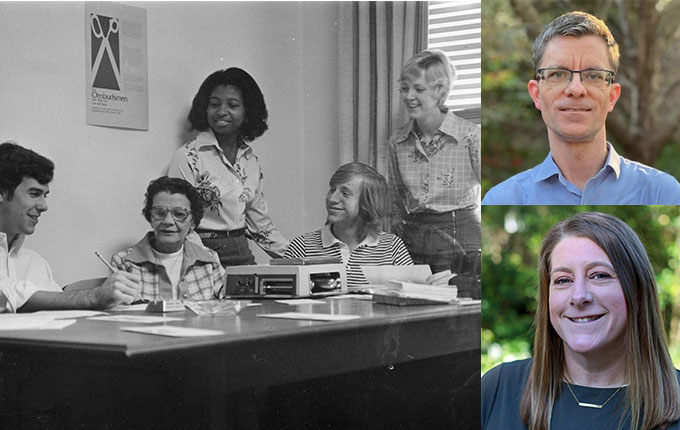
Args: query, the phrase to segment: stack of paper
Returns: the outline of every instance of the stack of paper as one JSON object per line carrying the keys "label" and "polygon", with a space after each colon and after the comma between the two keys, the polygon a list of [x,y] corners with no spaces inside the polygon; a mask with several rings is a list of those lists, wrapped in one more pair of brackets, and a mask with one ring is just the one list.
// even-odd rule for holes
{"label": "stack of paper", "polygon": [[[457,287],[453,285],[448,285],[448,281],[455,276],[449,270],[432,275],[428,266],[400,266],[399,277],[391,277],[385,284],[384,288],[373,289],[373,298],[376,302],[401,305],[445,303],[457,303]],[[372,269],[365,267],[364,271],[369,281],[376,278],[377,273]],[[384,272],[379,275],[384,276],[388,274]],[[383,268],[386,266],[378,266]]]}
{"label": "stack of paper", "polygon": [[457,298],[457,287],[445,285],[436,286],[427,284],[416,283],[401,281],[390,281],[387,286],[386,292],[398,293],[401,297],[408,297],[428,299],[438,300],[448,302]]}
{"label": "stack of paper", "polygon": [[454,286],[438,286],[400,281],[390,281],[385,290],[374,292],[373,297],[374,301],[381,303],[400,305],[443,304],[452,304],[457,302],[457,288]]}

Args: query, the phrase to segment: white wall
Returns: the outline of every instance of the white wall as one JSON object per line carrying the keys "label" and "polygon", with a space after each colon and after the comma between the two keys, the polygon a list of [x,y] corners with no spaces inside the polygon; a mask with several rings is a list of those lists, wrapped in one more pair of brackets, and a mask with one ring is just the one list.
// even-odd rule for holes
{"label": "white wall", "polygon": [[[48,201],[49,211],[42,216],[35,233],[25,243],[43,255],[50,263],[61,285],[87,277],[104,276],[108,273],[92,252],[98,250],[107,256],[136,242],[149,227],[141,214],[144,190],[150,180],[164,174],[174,150],[186,139],[185,120],[192,98],[204,78],[215,70],[237,65],[251,73],[263,90],[270,114],[270,129],[252,144],[264,167],[266,196],[274,222],[288,238],[320,226],[326,217],[323,202],[329,177],[339,164],[337,115],[338,4],[333,2],[308,3],[286,2],[221,3],[137,2],[128,4],[148,10],[149,131],[138,131],[90,126],[85,123],[85,48],[84,7],[82,3],[26,3],[0,2],[0,141],[13,140],[52,159],[57,166]],[[264,253],[256,253],[257,262],[268,261]]]}

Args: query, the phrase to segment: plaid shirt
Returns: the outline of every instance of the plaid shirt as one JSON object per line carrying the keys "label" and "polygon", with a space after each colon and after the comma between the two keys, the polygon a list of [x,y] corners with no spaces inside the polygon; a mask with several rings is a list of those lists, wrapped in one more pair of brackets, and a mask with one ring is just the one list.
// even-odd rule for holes
{"label": "plaid shirt", "polygon": [[396,131],[390,142],[389,155],[389,168],[390,196],[392,200],[392,216],[402,217],[406,214],[417,212],[444,212],[477,206],[480,204],[481,181],[480,171],[481,131],[478,126],[449,112],[440,127],[430,142],[423,142],[417,132],[414,120],[410,121]]}
{"label": "plaid shirt", "polygon": [[[181,272],[178,286],[180,299],[205,300],[216,298],[224,282],[225,271],[219,262],[219,258],[215,252],[207,248],[185,239]],[[153,237],[154,232],[148,232],[135,246],[119,252],[112,257],[112,264],[120,270],[124,270],[130,273],[136,273],[141,279],[141,287],[140,299],[154,299],[154,287],[158,284],[160,299],[172,299],[172,286],[165,268],[155,257],[149,239]],[[122,266],[116,264],[116,260],[124,262]]]}

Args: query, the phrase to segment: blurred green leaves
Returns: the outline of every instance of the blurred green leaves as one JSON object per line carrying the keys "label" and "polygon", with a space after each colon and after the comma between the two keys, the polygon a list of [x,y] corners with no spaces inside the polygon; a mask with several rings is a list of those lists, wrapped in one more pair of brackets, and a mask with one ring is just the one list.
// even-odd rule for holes
{"label": "blurred green leaves", "polygon": [[677,367],[680,362],[680,207],[673,206],[484,206],[482,212],[482,329],[481,337],[482,351],[481,365],[484,372],[500,362],[527,357],[531,354],[533,313],[535,309],[537,284],[537,256],[543,234],[554,224],[578,212],[593,210],[607,213],[619,217],[635,230],[646,248],[656,275],[665,331],[670,342],[668,346]]}

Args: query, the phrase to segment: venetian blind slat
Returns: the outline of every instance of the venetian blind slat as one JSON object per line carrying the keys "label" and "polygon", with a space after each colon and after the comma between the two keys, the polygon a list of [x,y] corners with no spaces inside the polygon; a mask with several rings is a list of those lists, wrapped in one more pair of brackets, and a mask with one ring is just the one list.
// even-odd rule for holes
{"label": "venetian blind slat", "polygon": [[455,65],[458,72],[458,77],[452,88],[446,103],[450,108],[476,123],[481,125],[481,0],[454,0],[450,1],[429,1],[428,33],[428,48],[437,49],[444,51],[451,62]]}

